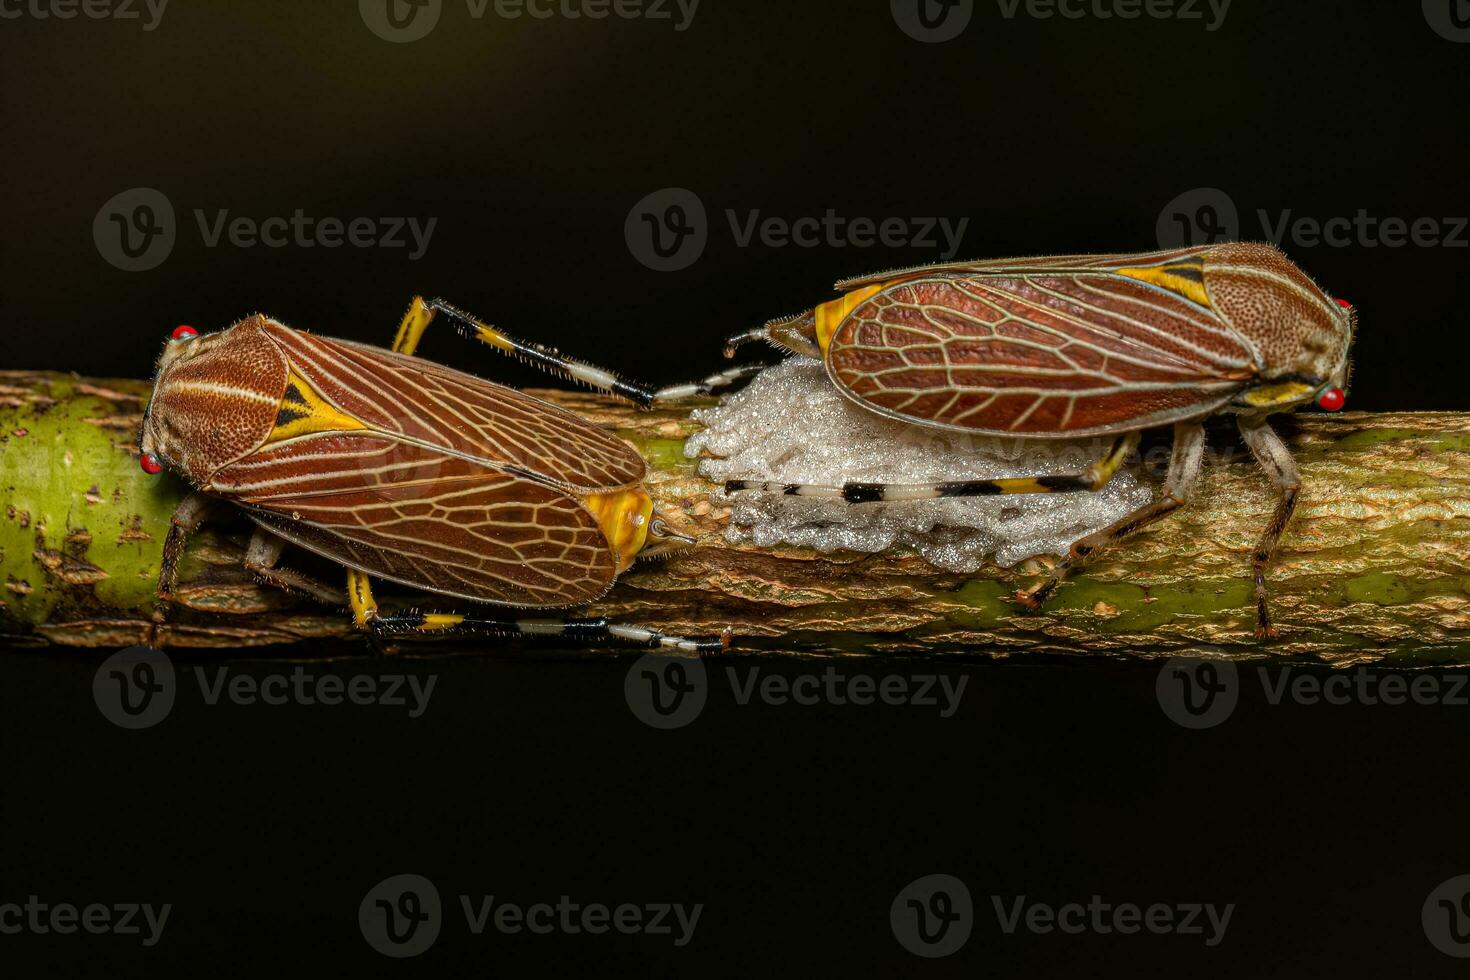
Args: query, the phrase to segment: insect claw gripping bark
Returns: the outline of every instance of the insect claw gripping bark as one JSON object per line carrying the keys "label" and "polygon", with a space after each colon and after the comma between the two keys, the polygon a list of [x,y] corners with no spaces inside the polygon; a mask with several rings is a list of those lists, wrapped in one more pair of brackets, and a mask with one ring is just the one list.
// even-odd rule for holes
{"label": "insect claw gripping bark", "polygon": [[1082,475],[906,485],[859,483],[831,486],[733,480],[725,491],[835,497],[852,504],[993,494],[1096,491],[1106,484],[1145,428],[1174,424],[1175,445],[1163,496],[1103,530],[1079,540],[1046,580],[1015,595],[1022,604],[1037,608],[1086,559],[1183,506],[1199,472],[1204,447],[1203,419],[1219,413],[1236,414],[1245,441],[1282,496],[1253,558],[1258,636],[1273,636],[1264,575],[1295,505],[1300,479],[1290,454],[1265,422],[1269,415],[1312,404],[1331,412],[1343,408],[1356,316],[1349,303],[1331,298],[1272,245],[1224,243],[1137,254],[1079,255],[959,262],[907,269],[840,282],[838,298],[731,338],[727,355],[740,343],[763,336],[779,347],[821,358],[829,378],[847,397],[875,413],[914,425],[977,435],[1059,440],[1110,434],[1121,438],[1109,455]]}
{"label": "insect claw gripping bark", "polygon": [[[210,336],[180,327],[165,348],[144,418],[141,465],[150,474],[173,468],[199,489],[179,505],[165,543],[155,624],[164,623],[186,537],[216,503],[234,503],[260,527],[246,555],[251,572],[266,581],[339,603],[344,594],[275,564],[286,542],[335,561],[347,569],[346,599],[356,625],[374,637],[439,634],[551,637],[658,647],[693,653],[726,648],[730,636],[686,638],[599,619],[552,620],[419,610],[380,612],[369,581],[372,576],[427,592],[522,611],[571,609],[600,598],[652,542],[654,552],[691,542],[656,518],[645,486],[646,463],[631,445],[569,412],[520,392],[412,356],[429,324],[441,312],[460,333],[543,368],[646,406],[658,403],[662,393],[546,347],[519,341],[443,302],[415,298],[401,322],[391,351],[304,333],[258,313]],[[672,389],[678,397],[731,384],[749,373],[741,368]]]}

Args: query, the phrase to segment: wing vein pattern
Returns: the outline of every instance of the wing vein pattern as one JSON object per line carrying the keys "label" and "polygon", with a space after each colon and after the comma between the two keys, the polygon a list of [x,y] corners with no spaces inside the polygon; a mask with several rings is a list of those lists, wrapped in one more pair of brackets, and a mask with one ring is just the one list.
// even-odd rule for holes
{"label": "wing vein pattern", "polygon": [[476,601],[530,608],[558,608],[582,604],[605,593],[617,576],[616,557],[582,497],[637,486],[645,476],[645,462],[627,443],[573,414],[525,394],[431,362],[292,330],[270,320],[263,327],[291,364],[292,383],[309,383],[320,397],[365,428],[349,431],[324,431],[267,444],[214,474],[213,486],[237,499],[256,521],[302,547],[384,579]]}
{"label": "wing vein pattern", "polygon": [[860,304],[837,326],[826,359],[831,378],[847,395],[882,413],[926,424],[974,432],[1042,437],[1075,437],[1167,423],[1210,414],[1246,385],[1260,370],[1255,350],[1208,306],[1201,288],[1190,294],[1116,270],[1130,266],[1161,269],[1189,285],[1197,281],[1198,257],[1188,249],[1142,256],[1095,256],[1010,260],[992,270],[983,262],[894,282]]}

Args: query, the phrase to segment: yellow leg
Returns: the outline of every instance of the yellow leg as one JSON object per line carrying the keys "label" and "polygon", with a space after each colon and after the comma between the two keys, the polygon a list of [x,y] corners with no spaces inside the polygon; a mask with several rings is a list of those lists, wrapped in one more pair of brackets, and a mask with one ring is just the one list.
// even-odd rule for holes
{"label": "yellow leg", "polygon": [[463,624],[467,618],[463,615],[452,613],[413,612],[384,616],[380,615],[378,604],[373,596],[369,578],[365,573],[352,569],[347,569],[349,603],[356,625],[360,628],[383,632],[435,632],[455,629]]}
{"label": "yellow leg", "polygon": [[1087,475],[1091,482],[1090,489],[1094,491],[1100,490],[1107,485],[1126,460],[1137,448],[1141,440],[1141,432],[1133,432],[1117,440],[1107,455],[1088,469]]}
{"label": "yellow leg", "polygon": [[401,322],[392,345],[392,351],[408,356],[414,354],[424,332],[434,318],[435,312],[421,297],[415,296]]}
{"label": "yellow leg", "polygon": [[347,588],[349,603],[356,625],[360,628],[370,628],[378,616],[378,606],[373,596],[368,576],[364,573],[353,569],[347,569]]}
{"label": "yellow leg", "polygon": [[532,342],[520,340],[438,299],[427,301],[415,295],[395,335],[392,351],[409,356],[414,354],[423,334],[438,313],[444,313],[460,335],[522,359],[557,377],[569,378],[597,389],[623,397],[643,407],[648,407],[713,395],[732,388],[763,370],[763,365],[742,365],[709,376],[700,381],[655,388],[623,378],[616,373]]}
{"label": "yellow leg", "polygon": [[[420,340],[440,308],[441,301],[437,300],[432,304],[427,302],[420,296],[414,296],[396,332],[391,351],[410,356],[414,355]],[[453,308],[448,308],[465,335],[507,353],[525,355],[532,346],[512,338],[501,331]],[[559,374],[569,373],[564,365],[555,364],[552,369]],[[554,352],[543,352],[549,356],[555,356]]]}
{"label": "yellow leg", "polygon": [[481,618],[462,614],[409,611],[380,615],[366,573],[348,568],[348,597],[356,625],[380,637],[398,634],[448,632],[521,637],[571,637],[580,642],[626,642],[638,646],[661,647],[689,652],[718,651],[728,648],[730,640],[728,632],[718,637],[683,638],[629,625],[614,625],[601,618],[576,620],[512,619]]}
{"label": "yellow leg", "polygon": [[563,354],[540,344],[517,339],[437,298],[431,301],[415,296],[400,324],[391,349],[395,352],[410,356],[414,354],[424,332],[437,314],[442,313],[462,336],[485,344],[506,353],[515,355],[553,375],[572,379],[597,389],[624,397],[644,407],[694,394],[706,394],[716,388],[727,386],[754,373],[749,367],[723,372],[698,385],[681,385],[664,391],[622,378],[614,372]]}

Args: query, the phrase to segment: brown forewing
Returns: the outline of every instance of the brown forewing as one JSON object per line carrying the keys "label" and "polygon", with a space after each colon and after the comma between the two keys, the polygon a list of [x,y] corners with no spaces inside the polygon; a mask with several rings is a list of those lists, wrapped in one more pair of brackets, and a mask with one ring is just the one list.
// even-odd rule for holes
{"label": "brown forewing", "polygon": [[568,412],[517,391],[427,361],[303,333],[266,320],[264,330],[283,351],[293,371],[342,412],[367,425],[365,430],[321,432],[267,445],[212,474],[212,489],[241,503],[256,521],[296,544],[371,575],[439,593],[505,605],[550,608],[582,604],[605,593],[617,576],[616,557],[579,496],[640,484],[646,463],[628,443]]}
{"label": "brown forewing", "polygon": [[826,362],[834,382],[850,396],[883,413],[923,423],[981,433],[1065,437],[1120,431],[1206,415],[1228,401],[1255,373],[1253,354],[1238,335],[1208,310],[1166,290],[1102,271],[1056,273],[1040,270],[1033,274],[932,276],[892,285],[863,303],[845,319],[832,338]]}
{"label": "brown forewing", "polygon": [[489,463],[512,466],[551,484],[590,492],[629,486],[641,482],[647,469],[642,457],[625,442],[569,412],[521,392],[427,361],[349,342],[316,336],[267,320],[266,331],[278,343],[297,372],[340,409],[374,429]]}
{"label": "brown forewing", "polygon": [[592,515],[567,491],[510,470],[495,468],[381,435],[354,433],[305,437],[255,455],[216,473],[216,487],[242,503],[253,519],[295,544],[372,575],[431,591],[484,602],[527,607],[561,607],[585,603],[605,593],[617,576],[616,561]]}

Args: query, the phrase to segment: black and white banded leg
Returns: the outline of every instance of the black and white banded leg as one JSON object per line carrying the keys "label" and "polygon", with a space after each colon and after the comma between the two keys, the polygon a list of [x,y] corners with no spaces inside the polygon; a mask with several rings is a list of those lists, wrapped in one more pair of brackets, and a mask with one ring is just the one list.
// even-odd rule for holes
{"label": "black and white banded leg", "polygon": [[1055,567],[1049,577],[1036,587],[1017,592],[1016,598],[1029,608],[1038,608],[1056,589],[1071,571],[1079,567],[1100,549],[1121,541],[1176,510],[1186,502],[1199,476],[1203,463],[1206,435],[1202,423],[1191,422],[1175,424],[1171,458],[1161,498],[1138,509],[1105,528],[1079,539],[1071,545],[1068,556]]}
{"label": "black and white banded leg", "polygon": [[614,624],[603,618],[558,619],[492,617],[452,613],[411,610],[384,614],[380,612],[367,575],[359,571],[348,569],[348,598],[356,624],[378,636],[434,635],[487,635],[534,638],[563,638],[582,643],[619,643],[642,647],[669,649],[687,653],[715,652],[729,648],[730,631],[716,637],[684,637],[626,624]]}
{"label": "black and white banded leg", "polygon": [[427,302],[416,296],[400,324],[392,346],[393,351],[407,355],[414,353],[424,332],[437,314],[442,313],[461,336],[484,343],[498,350],[524,359],[552,375],[577,381],[593,388],[623,397],[644,408],[650,408],[695,397],[711,396],[733,388],[764,369],[764,365],[742,365],[713,374],[700,381],[655,388],[623,377],[612,371],[563,354],[552,348],[516,338],[437,298]]}
{"label": "black and white banded leg", "polygon": [[725,493],[757,491],[784,495],[842,500],[854,504],[1014,494],[1091,491],[1102,490],[1139,444],[1140,434],[1134,431],[1118,438],[1103,458],[1080,473],[1047,476],[935,482],[914,484],[868,483],[847,483],[840,486],[766,481],[726,480]]}
{"label": "black and white banded leg", "polygon": [[1256,634],[1258,639],[1277,636],[1278,632],[1271,621],[1268,608],[1265,574],[1278,546],[1282,534],[1294,511],[1301,483],[1298,467],[1290,452],[1264,418],[1248,419],[1242,416],[1237,422],[1243,438],[1258,463],[1269,476],[1281,495],[1270,521],[1253,554],[1252,564],[1257,611]]}

